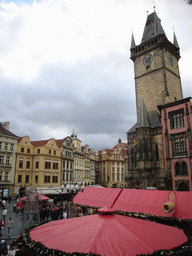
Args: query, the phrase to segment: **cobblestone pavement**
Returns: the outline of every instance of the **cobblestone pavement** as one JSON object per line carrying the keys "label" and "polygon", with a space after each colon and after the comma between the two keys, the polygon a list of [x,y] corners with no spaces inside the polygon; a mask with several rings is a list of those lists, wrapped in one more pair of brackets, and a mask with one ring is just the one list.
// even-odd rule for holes
{"label": "cobblestone pavement", "polygon": [[[6,201],[7,215],[5,221],[5,228],[2,235],[1,239],[3,239],[7,241],[15,241],[20,232],[22,232],[21,227],[22,227],[22,223],[21,216],[19,216],[19,214],[13,211],[13,206],[15,203],[15,201],[11,201],[9,205],[9,203],[10,202]],[[12,237],[8,238],[8,233],[7,222],[10,217],[13,219],[14,223],[14,225],[11,232],[11,236]],[[3,210],[4,209],[0,208],[0,219],[2,219],[2,214]]]}

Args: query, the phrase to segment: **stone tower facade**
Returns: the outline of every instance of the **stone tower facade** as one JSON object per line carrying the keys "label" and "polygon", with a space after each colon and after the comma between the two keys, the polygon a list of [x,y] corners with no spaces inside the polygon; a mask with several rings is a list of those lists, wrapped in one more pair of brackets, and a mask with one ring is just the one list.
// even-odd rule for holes
{"label": "stone tower facade", "polygon": [[126,177],[128,187],[146,189],[147,187],[159,189],[172,189],[171,180],[171,175],[164,168],[163,148],[162,137],[162,129],[158,107],[156,106],[161,105],[182,99],[182,89],[178,63],[180,56],[179,48],[175,34],[173,44],[168,40],[164,31],[161,25],[161,22],[155,11],[152,14],[148,15],[142,39],[140,44],[136,45],[132,34],[131,51],[131,58],[134,63],[135,84],[137,115],[137,123],[127,132],[128,148],[128,174]]}
{"label": "stone tower facade", "polygon": [[131,58],[134,62],[135,82],[136,98],[137,114],[138,116],[141,96],[143,96],[147,111],[158,110],[157,105],[160,105],[182,99],[182,91],[181,82],[178,63],[180,55],[178,44],[175,35],[173,44],[168,40],[164,31],[161,25],[161,22],[156,13],[154,12],[148,16],[145,27],[141,43],[136,47],[133,36],[132,37],[131,54]]}

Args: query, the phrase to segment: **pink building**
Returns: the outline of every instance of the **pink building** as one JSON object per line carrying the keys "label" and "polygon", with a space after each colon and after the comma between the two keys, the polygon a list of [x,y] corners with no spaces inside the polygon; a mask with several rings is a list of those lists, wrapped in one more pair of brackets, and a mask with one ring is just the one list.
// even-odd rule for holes
{"label": "pink building", "polygon": [[183,99],[162,105],[158,106],[161,116],[162,131],[163,143],[164,165],[165,169],[167,172],[168,176],[172,182],[172,189],[174,190],[185,191],[192,190],[191,180],[192,178],[191,172],[192,166],[192,143],[191,139],[192,129],[192,104],[191,97]]}

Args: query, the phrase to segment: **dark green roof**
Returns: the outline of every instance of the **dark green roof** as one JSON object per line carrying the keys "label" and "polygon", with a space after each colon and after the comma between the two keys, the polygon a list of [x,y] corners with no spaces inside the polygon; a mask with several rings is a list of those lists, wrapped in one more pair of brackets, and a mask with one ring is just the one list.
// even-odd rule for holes
{"label": "dark green roof", "polygon": [[148,115],[145,105],[144,100],[142,95],[141,98],[139,111],[137,123],[137,128],[146,127],[150,127],[149,121],[148,119]]}
{"label": "dark green roof", "polygon": [[156,12],[154,12],[149,15],[148,15],[146,23],[144,30],[144,31],[141,43],[145,42],[155,37],[160,34],[164,34],[165,38],[166,36],[166,35],[162,27],[161,22],[161,21],[157,15]]}
{"label": "dark green roof", "polygon": [[[150,128],[154,128],[161,127],[160,118],[160,117],[157,111],[156,110],[152,110],[154,111],[151,111],[147,113],[149,125]],[[129,134],[130,133],[136,132],[137,127],[138,128],[145,127],[147,126],[138,126],[137,122],[127,133]]]}

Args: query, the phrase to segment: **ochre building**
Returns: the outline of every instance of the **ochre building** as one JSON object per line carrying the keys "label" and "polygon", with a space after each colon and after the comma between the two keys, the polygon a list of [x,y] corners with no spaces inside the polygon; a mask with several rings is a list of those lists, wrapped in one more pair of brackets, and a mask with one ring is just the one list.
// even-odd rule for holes
{"label": "ochre building", "polygon": [[49,189],[52,187],[60,189],[61,176],[61,144],[60,146],[61,141],[53,139],[38,141],[30,141],[29,137],[27,136],[18,139],[16,158],[15,183],[15,194],[17,194],[23,190],[28,186],[35,185],[38,189],[42,188],[43,189]]}
{"label": "ochre building", "polygon": [[127,143],[122,143],[120,138],[117,144],[111,149],[104,149],[101,151],[96,151],[95,158],[96,156],[96,163],[98,167],[97,174],[98,175],[97,179],[99,179],[99,184],[106,187],[115,187],[113,188],[120,187],[125,187],[126,183],[125,182],[125,174],[127,166]]}

